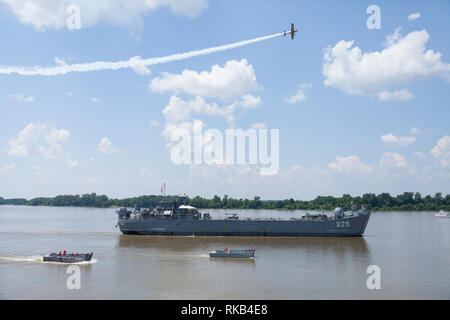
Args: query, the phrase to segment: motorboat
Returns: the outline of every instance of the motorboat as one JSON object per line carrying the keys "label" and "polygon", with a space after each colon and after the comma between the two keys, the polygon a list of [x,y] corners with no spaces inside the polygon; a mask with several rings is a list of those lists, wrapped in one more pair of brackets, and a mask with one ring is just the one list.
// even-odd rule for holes
{"label": "motorboat", "polygon": [[210,257],[213,258],[254,258],[255,252],[255,248],[250,249],[236,250],[229,250],[227,247],[226,249],[220,250],[216,250],[212,252],[210,252]]}

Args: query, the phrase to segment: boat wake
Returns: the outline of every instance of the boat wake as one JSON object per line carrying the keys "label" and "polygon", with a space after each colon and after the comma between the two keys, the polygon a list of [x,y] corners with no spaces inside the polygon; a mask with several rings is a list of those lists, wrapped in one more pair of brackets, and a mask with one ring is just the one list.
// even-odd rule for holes
{"label": "boat wake", "polygon": [[65,263],[57,262],[43,261],[43,256],[37,255],[33,256],[0,256],[0,264],[14,263],[35,264],[52,264],[59,265],[63,264],[70,265],[68,264],[83,265],[90,265],[98,262],[98,260],[96,259],[91,259],[91,261],[84,261],[73,263]]}
{"label": "boat wake", "polygon": [[37,256],[0,256],[0,264],[1,262],[22,263],[34,263],[43,262],[43,256],[35,255]]}

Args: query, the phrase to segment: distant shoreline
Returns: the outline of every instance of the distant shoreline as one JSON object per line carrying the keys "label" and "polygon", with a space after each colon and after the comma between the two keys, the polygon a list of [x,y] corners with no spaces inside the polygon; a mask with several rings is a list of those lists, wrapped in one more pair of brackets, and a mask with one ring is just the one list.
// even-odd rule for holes
{"label": "distant shoreline", "polygon": [[[294,211],[317,211],[328,212],[334,209],[327,210],[323,209],[273,209],[259,208],[255,209],[243,208],[198,208],[199,211],[203,212],[203,211],[212,209],[215,210],[230,210],[228,211],[237,210],[255,210],[260,211],[264,210],[269,211],[283,211],[287,212]],[[103,207],[81,206],[53,206],[41,205],[37,206],[33,205],[28,205],[0,204],[0,206],[8,206],[17,207],[21,206],[26,207],[38,207],[45,208],[43,207],[54,208],[76,208],[97,209],[118,209],[123,207],[118,206],[112,207]],[[393,212],[416,213],[435,213],[440,210],[396,210],[391,209],[387,210],[369,210],[373,213]]]}
{"label": "distant shoreline", "polygon": [[257,195],[253,199],[235,198],[226,196],[221,197],[216,195],[210,199],[197,196],[192,198],[176,196],[148,195],[122,199],[112,199],[105,195],[98,195],[94,193],[79,195],[61,195],[54,197],[39,197],[28,200],[23,198],[7,199],[0,197],[0,205],[18,205],[60,207],[113,208],[126,207],[130,208],[137,207],[144,208],[155,207],[162,199],[182,200],[197,208],[233,210],[237,209],[270,210],[283,210],[330,211],[337,207],[349,210],[354,204],[358,207],[363,206],[373,212],[387,212],[391,211],[408,212],[433,212],[442,210],[450,211],[450,194],[437,193],[433,196],[427,195],[423,197],[420,193],[406,192],[393,197],[389,193],[373,194],[366,194],[354,197],[346,193],[342,197],[325,196],[319,196],[312,200],[307,201],[290,199],[278,200],[262,200]]}

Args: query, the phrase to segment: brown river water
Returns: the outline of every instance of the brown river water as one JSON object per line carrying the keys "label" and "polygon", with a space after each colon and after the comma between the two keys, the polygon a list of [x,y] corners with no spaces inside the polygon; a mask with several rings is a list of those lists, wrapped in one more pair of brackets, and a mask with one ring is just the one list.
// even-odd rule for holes
{"label": "brown river water", "polygon": [[[114,209],[0,206],[0,299],[450,299],[450,219],[436,218],[432,212],[378,212],[372,214],[364,236],[356,238],[268,238],[246,237],[162,237],[122,235],[115,226],[117,218]],[[68,289],[66,283],[71,274],[67,273],[68,265],[42,262],[42,256],[62,250],[81,252],[94,251],[94,259],[89,263],[79,264],[81,289]],[[270,217],[286,219],[303,215],[302,211],[200,210],[220,218],[227,212],[237,213],[242,217]],[[240,249],[256,247],[255,259],[237,260],[210,259],[208,253],[216,249],[231,248]],[[367,273],[367,268],[372,265],[379,266],[381,289],[368,289],[366,283],[371,274]]]}

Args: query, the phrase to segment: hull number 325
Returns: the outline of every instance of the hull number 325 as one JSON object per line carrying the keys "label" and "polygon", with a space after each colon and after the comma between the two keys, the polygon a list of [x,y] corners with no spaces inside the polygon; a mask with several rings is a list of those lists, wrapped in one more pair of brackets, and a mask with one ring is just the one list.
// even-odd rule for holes
{"label": "hull number 325", "polygon": [[337,221],[336,223],[336,227],[341,228],[349,228],[350,226],[350,222],[348,221]]}

